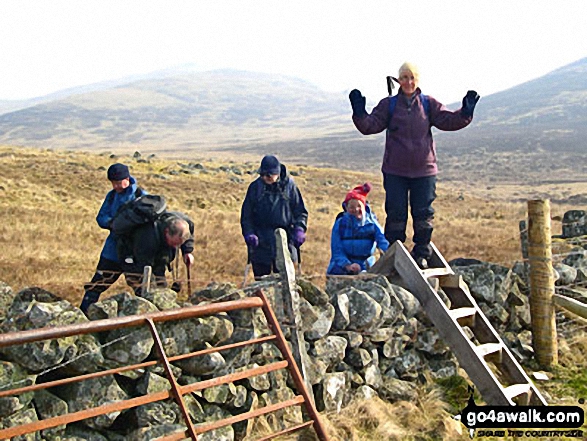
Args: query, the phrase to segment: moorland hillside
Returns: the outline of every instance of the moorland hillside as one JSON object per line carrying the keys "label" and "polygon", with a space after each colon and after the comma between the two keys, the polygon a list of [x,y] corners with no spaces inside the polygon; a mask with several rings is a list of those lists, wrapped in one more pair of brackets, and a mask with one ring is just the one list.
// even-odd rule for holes
{"label": "moorland hillside", "polygon": [[[111,84],[90,85],[25,102],[0,104],[0,144],[89,150],[99,152],[113,150],[131,153],[135,150],[184,159],[206,153],[252,159],[267,152],[273,152],[285,160],[308,165],[374,171],[380,167],[384,135],[362,136],[354,128],[350,119],[350,107],[346,93],[328,93],[305,81],[292,77],[231,70],[183,72],[174,76],[168,72]],[[457,133],[435,133],[442,179],[485,185],[583,182],[587,176],[585,140],[587,133],[587,57],[539,78],[489,96],[483,96],[477,107],[473,124]],[[450,108],[458,108],[460,103],[453,103]]]}
{"label": "moorland hillside", "polygon": [[[258,162],[243,162],[197,158],[178,160],[132,155],[95,154],[82,152],[0,147],[0,279],[17,289],[32,285],[41,286],[75,302],[81,297],[83,285],[93,273],[106,232],[97,226],[95,217],[107,191],[111,188],[106,178],[106,168],[115,161],[128,163],[139,184],[150,192],[166,195],[170,208],[186,212],[194,219],[196,230],[196,266],[192,275],[195,287],[205,286],[213,280],[242,283],[246,257],[246,249],[240,231],[240,208],[248,185],[255,179]],[[434,241],[447,259],[467,257],[509,265],[520,259],[518,232],[518,221],[526,216],[526,201],[490,200],[449,182],[439,183]],[[378,173],[355,172],[286,163],[302,192],[310,214],[307,243],[303,246],[302,269],[305,274],[319,281],[323,280],[330,256],[330,230],[345,194],[351,188],[366,181],[374,183],[369,199],[382,223],[385,218],[381,180]],[[553,215],[562,215],[568,205],[553,203]]]}

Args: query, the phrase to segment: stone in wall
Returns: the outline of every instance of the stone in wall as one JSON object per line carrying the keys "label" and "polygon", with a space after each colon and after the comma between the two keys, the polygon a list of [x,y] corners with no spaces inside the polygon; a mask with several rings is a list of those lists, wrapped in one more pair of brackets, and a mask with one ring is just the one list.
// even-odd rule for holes
{"label": "stone in wall", "polygon": [[[425,376],[440,378],[458,374],[458,362],[432,327],[416,298],[408,291],[379,276],[367,278],[328,278],[325,290],[304,279],[299,285],[305,342],[309,355],[306,366],[318,408],[338,411],[354,398],[378,396],[389,401],[412,400],[416,398],[416,385]],[[155,360],[157,355],[150,334],[129,329],[115,335],[111,332],[69,340],[60,351],[38,352],[36,363],[29,367],[26,356],[9,356],[9,351],[3,351],[1,365],[10,370],[14,378],[34,383],[39,369],[51,369],[54,375],[99,371],[125,363]],[[455,266],[455,271],[469,279],[481,307],[488,311],[489,319],[523,363],[532,357],[529,335],[529,310],[523,265],[513,270],[476,261],[471,264]],[[201,424],[244,412],[294,395],[288,372],[273,372],[249,379],[196,392],[184,397],[194,424]],[[169,356],[268,335],[266,320],[258,310],[242,310],[206,317],[156,325]],[[171,399],[114,414],[55,429],[64,436],[85,436],[87,440],[144,439],[184,430],[180,409]],[[169,389],[165,372],[160,365],[135,372],[128,372],[81,386],[70,386],[48,391],[71,409]],[[179,383],[184,385],[280,360],[282,355],[273,344],[265,343],[176,361],[170,365]],[[26,329],[48,323],[54,325],[88,321],[78,309],[48,292],[35,288],[15,295],[2,326],[7,330]],[[139,298],[126,292],[117,294],[93,305],[87,313],[92,320],[165,310],[183,305],[171,290],[154,290]],[[282,306],[279,301],[280,283],[278,278],[269,278],[241,290],[232,284],[215,283],[190,295],[188,305],[243,298],[262,288],[277,311]],[[45,418],[51,414],[51,405],[35,409],[31,396],[21,401],[0,401],[0,424],[12,424],[21,418]],[[242,439],[251,429],[251,424],[243,423],[204,435],[203,439]],[[301,421],[299,409],[266,419],[269,426],[278,431],[284,421]],[[35,313],[27,318],[27,310]]]}

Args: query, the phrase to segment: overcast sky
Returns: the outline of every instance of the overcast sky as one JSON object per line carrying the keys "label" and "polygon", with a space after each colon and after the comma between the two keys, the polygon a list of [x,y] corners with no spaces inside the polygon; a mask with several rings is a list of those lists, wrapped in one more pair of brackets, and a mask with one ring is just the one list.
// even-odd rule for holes
{"label": "overcast sky", "polygon": [[406,59],[420,66],[422,90],[447,104],[461,99],[469,88],[486,95],[520,84],[587,56],[587,2],[583,0],[408,0],[401,1],[293,0],[191,0],[140,1],[124,0],[0,0],[0,100],[36,97],[62,89],[192,63],[202,69],[229,68],[291,75],[305,79],[328,91],[348,93],[352,88],[359,88],[373,104],[386,95],[385,75],[397,75],[398,68]]}

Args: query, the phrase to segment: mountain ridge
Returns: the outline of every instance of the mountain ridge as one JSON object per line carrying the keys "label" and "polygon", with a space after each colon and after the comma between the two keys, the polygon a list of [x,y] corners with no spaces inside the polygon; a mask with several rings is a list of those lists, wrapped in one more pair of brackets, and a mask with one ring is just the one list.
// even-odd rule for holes
{"label": "mountain ridge", "polygon": [[[270,151],[286,160],[322,166],[371,170],[379,167],[383,151],[384,135],[362,136],[352,125],[350,107],[346,93],[325,92],[309,82],[295,77],[227,69],[209,71],[186,71],[181,73],[153,74],[148,77],[83,91],[9,112],[0,114],[0,140],[1,144],[97,151],[141,151],[185,158],[197,154],[248,155],[254,158]],[[569,171],[580,179],[587,173],[583,166],[587,125],[587,57],[541,77],[480,99],[471,126],[454,134],[434,130],[442,173],[449,179],[464,178],[489,180],[496,177],[507,180],[528,163],[547,167],[554,179],[568,178]],[[452,103],[448,108],[457,108],[460,103]]]}

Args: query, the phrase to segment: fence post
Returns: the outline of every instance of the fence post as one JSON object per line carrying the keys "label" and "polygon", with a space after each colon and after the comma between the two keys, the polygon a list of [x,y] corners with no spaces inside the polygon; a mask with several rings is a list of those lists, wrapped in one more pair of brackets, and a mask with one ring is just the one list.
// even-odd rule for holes
{"label": "fence post", "polygon": [[299,295],[295,281],[295,267],[290,256],[286,231],[278,228],[275,232],[277,253],[276,258],[276,262],[282,282],[283,288],[282,290],[284,314],[290,326],[290,340],[293,356],[306,385],[309,395],[314,403],[314,399],[312,385],[310,384],[305,363],[308,358],[302,327],[301,314],[299,308]]}
{"label": "fence post", "polygon": [[534,351],[538,362],[543,366],[552,366],[558,364],[558,353],[554,301],[554,275],[552,263],[550,204],[549,200],[528,200],[528,255],[530,270],[530,309]]}
{"label": "fence post", "polygon": [[141,288],[141,295],[144,295],[143,296],[149,291],[152,273],[152,267],[150,266],[145,266],[143,276]]}

